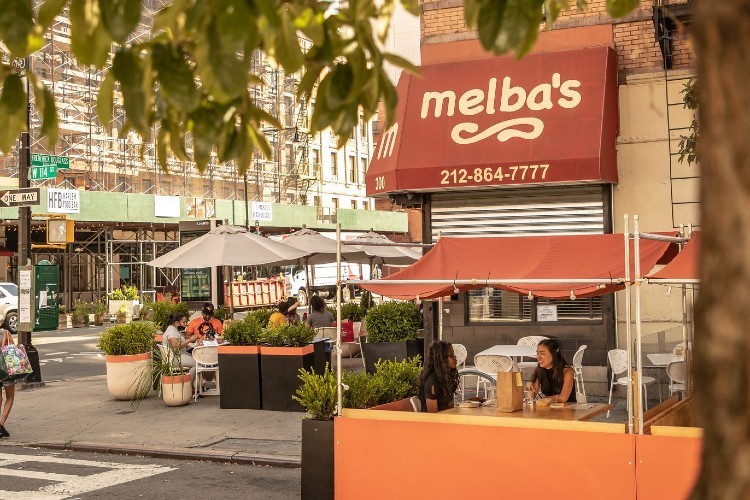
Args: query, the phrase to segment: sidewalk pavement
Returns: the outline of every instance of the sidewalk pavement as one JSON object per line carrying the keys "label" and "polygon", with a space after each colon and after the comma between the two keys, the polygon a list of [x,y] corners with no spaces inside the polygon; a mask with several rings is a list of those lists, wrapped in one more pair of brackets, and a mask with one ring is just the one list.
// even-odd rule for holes
{"label": "sidewalk pavement", "polygon": [[106,375],[46,383],[44,387],[16,391],[15,402],[6,425],[11,437],[0,439],[0,445],[10,445],[126,454],[290,467],[301,467],[301,421],[307,414],[256,410],[220,409],[218,396],[206,396],[183,407],[167,407],[154,391],[134,409],[129,401],[117,401],[107,391]]}

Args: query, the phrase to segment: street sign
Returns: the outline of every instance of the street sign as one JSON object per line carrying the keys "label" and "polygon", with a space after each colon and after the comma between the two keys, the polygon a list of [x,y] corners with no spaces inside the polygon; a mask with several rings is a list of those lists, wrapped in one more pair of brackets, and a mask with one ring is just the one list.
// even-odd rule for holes
{"label": "street sign", "polygon": [[69,168],[69,157],[65,156],[60,156],[41,154],[32,154],[31,166],[30,170],[31,174],[31,180],[53,179],[56,178],[58,169],[65,169]]}
{"label": "street sign", "polygon": [[34,206],[40,204],[40,188],[24,188],[22,189],[0,191],[0,207]]}

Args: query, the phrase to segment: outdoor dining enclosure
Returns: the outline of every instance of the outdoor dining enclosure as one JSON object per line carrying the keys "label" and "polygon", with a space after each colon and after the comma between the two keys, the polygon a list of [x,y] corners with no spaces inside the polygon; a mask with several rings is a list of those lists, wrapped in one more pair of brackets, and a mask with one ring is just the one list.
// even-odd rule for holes
{"label": "outdoor dining enclosure", "polygon": [[[533,496],[535,481],[524,480],[539,461],[546,463],[544,483],[555,483],[555,494],[564,498],[612,497],[617,498],[683,498],[690,490],[698,470],[702,430],[690,426],[690,397],[681,400],[678,394],[646,412],[642,404],[643,361],[640,350],[640,289],[647,284],[645,276],[659,261],[666,265],[689,239],[673,233],[639,234],[636,220],[634,230],[623,235],[591,235],[585,245],[578,236],[511,238],[486,238],[456,251],[470,239],[443,238],[421,261],[384,280],[360,282],[363,287],[379,294],[404,299],[436,299],[442,312],[442,297],[487,286],[511,290],[524,295],[581,297],[623,291],[627,305],[626,358],[625,380],[629,413],[628,424],[497,417],[485,414],[473,416],[470,411],[423,414],[394,411],[344,410],[335,423],[336,497],[376,498],[409,490],[440,497],[465,493],[468,483],[455,478],[505,477],[492,488],[471,489],[472,495],[485,498]],[[363,453],[380,466],[375,470],[359,471],[355,480],[350,465]],[[499,251],[500,246],[523,245],[536,261],[535,265],[514,258],[522,254]],[[422,479],[449,463],[451,474],[428,483]],[[689,363],[691,346],[689,320],[686,313],[684,356]],[[390,480],[373,491],[360,487],[384,477]],[[683,285],[697,284],[695,275],[681,275]],[[678,392],[690,393],[688,382]],[[441,330],[442,318],[438,318],[438,337]]]}

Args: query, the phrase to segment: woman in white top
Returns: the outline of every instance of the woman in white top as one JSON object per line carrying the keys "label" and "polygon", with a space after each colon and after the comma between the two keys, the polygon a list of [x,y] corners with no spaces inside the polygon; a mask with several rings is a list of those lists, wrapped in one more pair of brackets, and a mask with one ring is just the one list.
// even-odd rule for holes
{"label": "woman in white top", "polygon": [[176,312],[171,319],[171,323],[164,332],[163,337],[162,344],[176,352],[180,352],[180,362],[182,367],[190,369],[191,379],[194,377],[196,363],[192,356],[188,352],[187,348],[189,344],[195,342],[200,339],[200,335],[196,333],[187,338],[183,337],[178,329],[180,326],[184,328],[187,323],[187,315],[181,312]]}

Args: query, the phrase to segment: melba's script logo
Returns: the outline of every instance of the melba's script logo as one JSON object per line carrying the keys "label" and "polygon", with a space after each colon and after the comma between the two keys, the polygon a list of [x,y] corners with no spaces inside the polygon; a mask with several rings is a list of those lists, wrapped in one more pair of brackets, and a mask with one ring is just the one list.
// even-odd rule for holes
{"label": "melba's script logo", "polygon": [[[473,116],[484,112],[489,115],[497,113],[511,113],[526,108],[533,111],[552,109],[555,104],[563,108],[571,109],[577,107],[581,101],[581,94],[576,90],[582,83],[577,80],[567,80],[561,82],[560,73],[553,73],[551,83],[544,83],[536,86],[528,92],[520,86],[512,86],[510,77],[503,77],[499,98],[497,98],[497,78],[490,78],[486,91],[478,88],[468,90],[457,98],[456,93],[450,90],[439,92],[424,92],[421,110],[421,118],[426,119],[431,115],[438,119],[445,112],[446,116],[453,116],[457,110],[463,116]],[[523,117],[500,121],[484,130],[479,130],[479,124],[469,121],[460,123],[454,126],[451,133],[452,140],[458,144],[473,144],[495,135],[500,143],[515,138],[530,140],[538,138],[543,132],[545,122],[535,117]]]}

